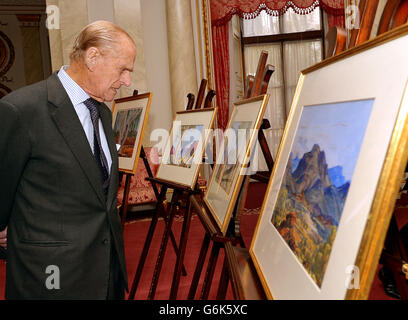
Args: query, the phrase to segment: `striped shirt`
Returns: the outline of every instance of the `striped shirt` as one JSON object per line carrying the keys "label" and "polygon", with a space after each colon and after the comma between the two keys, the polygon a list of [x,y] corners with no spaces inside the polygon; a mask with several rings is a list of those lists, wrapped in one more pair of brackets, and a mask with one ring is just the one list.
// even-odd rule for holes
{"label": "striped shirt", "polygon": [[[94,131],[89,109],[85,106],[84,101],[91,97],[64,71],[69,67],[67,66],[62,66],[58,73],[58,76],[69,97],[81,123],[89,143],[91,149],[93,152],[94,140]],[[102,147],[108,163],[109,172],[110,171],[112,160],[102,123],[100,118],[99,121],[99,130]]]}

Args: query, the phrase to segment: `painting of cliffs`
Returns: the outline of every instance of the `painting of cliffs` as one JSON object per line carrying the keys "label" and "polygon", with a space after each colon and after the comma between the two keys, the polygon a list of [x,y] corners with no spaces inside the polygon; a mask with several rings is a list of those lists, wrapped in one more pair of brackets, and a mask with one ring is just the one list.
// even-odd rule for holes
{"label": "painting of cliffs", "polygon": [[318,287],[321,287],[340,223],[344,208],[352,183],[352,178],[359,155],[374,100],[365,100],[327,105],[304,107],[286,167],[274,209],[271,222]]}
{"label": "painting of cliffs", "polygon": [[116,144],[121,145],[118,151],[118,155],[121,157],[131,158],[136,144],[136,139],[138,135],[139,131],[141,116],[144,109],[140,107],[136,108],[127,110],[119,111],[116,118],[115,124],[113,128],[115,140]]}
{"label": "painting of cliffs", "polygon": [[187,168],[191,168],[194,158],[196,150],[202,137],[203,125],[181,125],[180,130],[174,129],[177,132],[173,132],[173,144],[170,151],[170,160],[168,164],[171,165]]}

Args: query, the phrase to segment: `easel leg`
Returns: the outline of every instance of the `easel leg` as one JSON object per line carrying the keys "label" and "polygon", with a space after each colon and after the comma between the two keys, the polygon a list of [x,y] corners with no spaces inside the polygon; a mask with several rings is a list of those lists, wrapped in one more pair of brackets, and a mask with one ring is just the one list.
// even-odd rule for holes
{"label": "easel leg", "polygon": [[[178,256],[179,252],[180,249],[178,247],[172,230],[170,230],[170,240],[174,249],[176,255]],[[182,268],[181,271],[184,277],[185,276],[187,275],[187,272],[183,263],[181,267]],[[163,216],[165,217],[163,218],[166,224],[168,224],[168,218],[167,216]]]}
{"label": "easel leg", "polygon": [[220,248],[221,248],[221,243],[219,242],[213,241],[213,246],[209,260],[207,268],[206,275],[204,280],[202,292],[200,300],[207,300],[209,295],[210,290],[214,274],[217,261]]}
{"label": "easel leg", "polygon": [[174,300],[177,299],[177,294],[180,280],[181,270],[183,263],[186,249],[188,234],[190,227],[191,221],[192,209],[190,201],[190,197],[189,196],[186,205],[186,212],[184,216],[184,220],[182,230],[180,237],[179,248],[177,256],[176,264],[175,266],[170,296],[170,300]]}
{"label": "easel leg", "polygon": [[126,174],[126,177],[124,189],[122,204],[120,208],[121,220],[123,230],[125,225],[127,212],[128,206],[128,200],[130,189],[131,180],[132,174]]}
{"label": "easel leg", "polygon": [[135,274],[130,293],[128,299],[133,300],[139,283],[148,252],[150,247],[154,232],[157,224],[158,218],[160,214],[160,210],[163,205],[163,200],[167,192],[167,188],[163,186],[160,193],[157,206],[156,211],[152,218],[146,238],[144,246],[142,251],[137,269]]}
{"label": "easel leg", "polygon": [[230,221],[229,228],[233,229],[231,233],[233,234],[235,239],[236,239],[237,244],[238,242],[242,248],[245,248],[245,244],[242,237],[240,229],[241,218],[242,216],[242,211],[244,210],[246,201],[249,184],[250,179],[249,176],[245,176],[244,180],[242,183],[237,201],[234,209],[233,216]]}
{"label": "easel leg", "polygon": [[205,233],[204,237],[200,251],[199,257],[197,263],[188,295],[188,300],[193,300],[195,296],[200,277],[203,267],[206,255],[207,254],[210,242],[210,235],[207,233]]}
{"label": "easel leg", "polygon": [[[152,178],[154,177],[151,169],[143,145],[140,152],[140,156],[143,160],[145,167],[146,170],[148,174],[148,177]],[[170,235],[170,239],[171,241],[176,254],[177,254],[178,250],[174,235],[172,231],[171,231]],[[151,185],[157,199],[159,199],[160,195],[158,190],[157,185],[155,182],[151,181]],[[187,274],[184,264],[183,264],[182,268],[182,272],[183,276],[186,276]],[[168,220],[166,215],[163,216],[166,225]]]}
{"label": "easel leg", "polygon": [[228,287],[229,278],[228,263],[227,257],[225,255],[223,266],[217,294],[216,299],[219,300],[225,300],[226,295]]}
{"label": "easel leg", "polygon": [[180,191],[174,189],[174,191],[171,203],[169,220],[167,224],[165,224],[165,229],[160,248],[153,276],[149,294],[148,299],[153,300],[154,298],[159,279],[160,273],[163,263],[166,249],[170,233],[176,210],[176,203],[179,198]]}

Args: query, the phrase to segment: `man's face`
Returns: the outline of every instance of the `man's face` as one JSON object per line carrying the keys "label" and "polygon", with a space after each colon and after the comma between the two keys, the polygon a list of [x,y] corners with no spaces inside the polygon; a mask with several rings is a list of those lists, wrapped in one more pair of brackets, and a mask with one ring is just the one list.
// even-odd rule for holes
{"label": "man's face", "polygon": [[98,56],[96,60],[90,80],[91,84],[91,96],[95,99],[101,102],[106,101],[112,101],[120,87],[124,84],[127,88],[131,83],[131,73],[133,69],[136,52],[134,45],[131,41],[123,37],[119,42],[115,49],[111,50],[105,50],[104,54]]}

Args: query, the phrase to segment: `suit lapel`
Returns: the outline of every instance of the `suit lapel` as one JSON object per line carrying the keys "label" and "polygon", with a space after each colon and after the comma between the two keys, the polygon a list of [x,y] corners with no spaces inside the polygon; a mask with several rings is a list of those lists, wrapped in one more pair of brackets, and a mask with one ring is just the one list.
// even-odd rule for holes
{"label": "suit lapel", "polygon": [[107,207],[110,208],[112,203],[116,196],[118,187],[118,155],[114,138],[112,127],[112,118],[110,109],[106,105],[102,104],[100,107],[100,115],[101,121],[103,126],[112,160],[112,163],[110,173],[110,183],[108,191],[107,202]]}
{"label": "suit lapel", "polygon": [[77,160],[89,182],[104,205],[106,198],[103,192],[102,185],[100,181],[100,173],[84,131],[73,106],[64,88],[55,73],[47,79],[48,96],[48,100],[54,107],[49,110],[53,119],[61,134]]}

